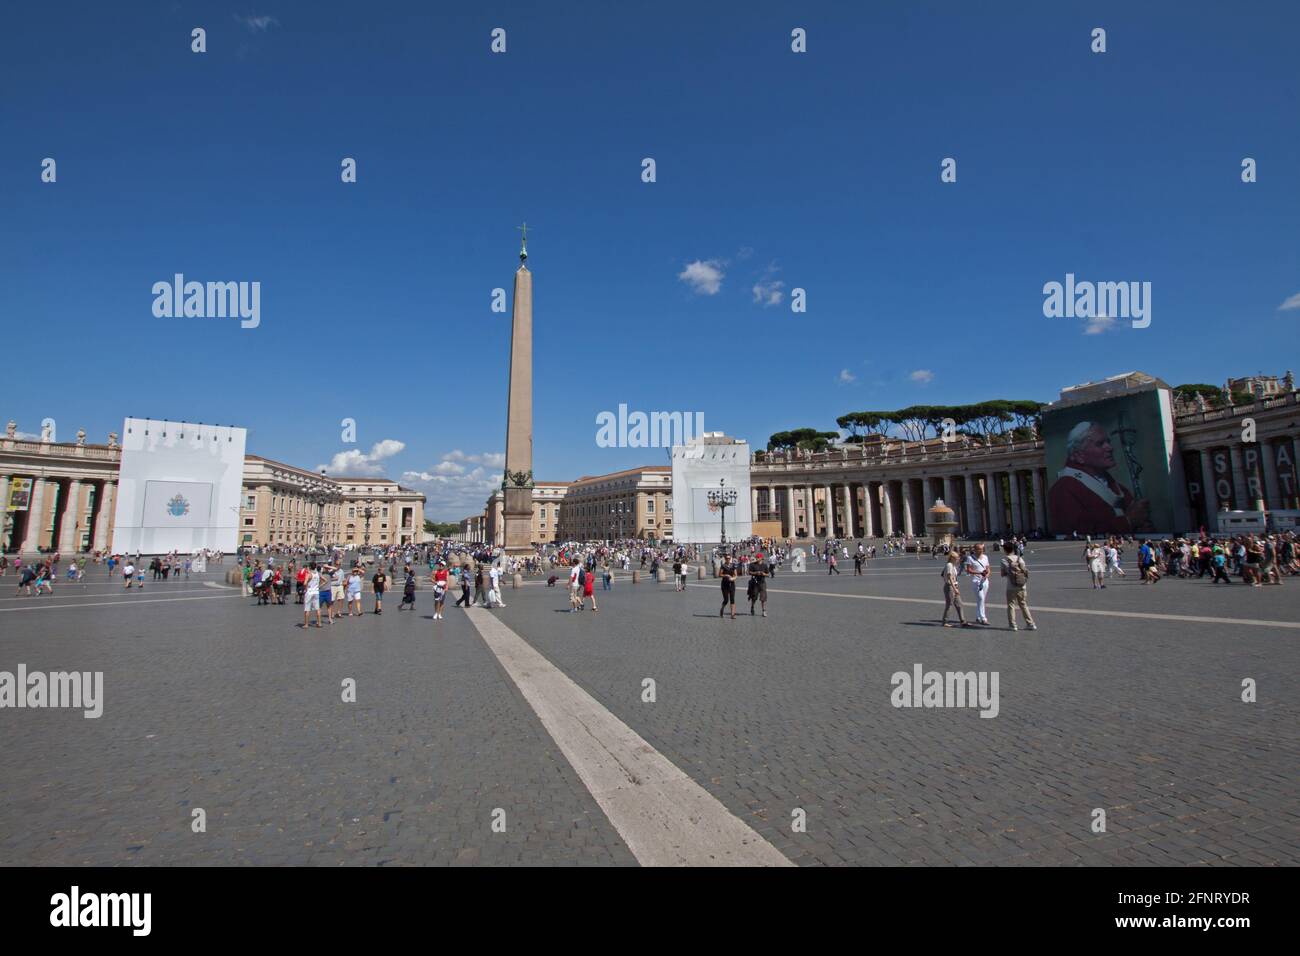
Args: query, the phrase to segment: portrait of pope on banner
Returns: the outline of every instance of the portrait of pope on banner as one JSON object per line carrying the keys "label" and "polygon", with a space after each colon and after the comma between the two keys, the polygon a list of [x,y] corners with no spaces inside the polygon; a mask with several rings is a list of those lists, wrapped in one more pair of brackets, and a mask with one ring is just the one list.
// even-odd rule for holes
{"label": "portrait of pope on banner", "polygon": [[1112,471],[1117,463],[1111,438],[1102,423],[1084,420],[1072,427],[1065,439],[1066,463],[1054,477],[1048,493],[1048,505],[1054,529],[1063,533],[1077,532],[1084,534],[1125,534],[1150,530],[1150,503],[1114,477]]}

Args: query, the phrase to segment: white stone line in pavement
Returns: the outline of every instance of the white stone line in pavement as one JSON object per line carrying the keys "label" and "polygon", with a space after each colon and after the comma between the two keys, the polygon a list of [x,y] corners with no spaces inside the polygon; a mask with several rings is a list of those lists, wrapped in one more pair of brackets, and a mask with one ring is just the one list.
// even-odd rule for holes
{"label": "white stone line in pavement", "polygon": [[[1132,618],[1165,621],[1174,621],[1195,623],[1232,624],[1300,629],[1300,622],[1166,614],[1147,612],[1139,612],[1042,606],[1030,603],[1030,611],[1035,614],[1041,612]],[[836,598],[942,605],[944,600],[888,596],[847,594],[774,588],[769,586],[769,593],[779,593]],[[992,609],[1005,609],[1005,605],[987,602],[986,607]],[[967,606],[973,606],[973,597],[966,601]],[[707,587],[696,583],[688,586],[697,587]]]}
{"label": "white stone line in pavement", "polygon": [[[65,600],[88,598],[106,598],[111,597],[128,598],[141,590],[133,587],[131,591],[127,591],[120,585],[110,590],[104,591],[77,593],[67,593],[71,585],[65,584],[57,590],[58,599]],[[190,593],[205,593],[199,588],[182,588],[173,590],[168,588],[151,589],[151,593],[179,594]],[[0,598],[0,602],[12,602],[29,600],[31,596],[7,596]],[[208,585],[218,587],[225,587],[221,585]]]}
{"label": "white stone line in pavement", "polygon": [[140,599],[128,602],[124,601],[78,604],[59,604],[39,603],[39,598],[32,598],[32,605],[19,607],[0,608],[0,613],[28,611],[44,609],[77,609],[91,607],[109,606],[114,607],[132,606],[143,603],[167,603],[185,601],[202,601],[240,596],[234,593],[183,598],[172,598]]}
{"label": "white stone line in pavement", "polygon": [[471,608],[467,615],[637,860],[647,866],[793,866],[789,860],[497,618],[485,609]]}

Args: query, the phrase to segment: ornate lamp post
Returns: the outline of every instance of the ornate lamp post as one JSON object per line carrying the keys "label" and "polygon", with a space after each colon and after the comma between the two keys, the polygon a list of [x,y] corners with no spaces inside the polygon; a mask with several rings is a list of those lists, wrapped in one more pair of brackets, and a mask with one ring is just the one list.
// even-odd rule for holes
{"label": "ornate lamp post", "polygon": [[719,481],[719,489],[715,491],[708,491],[707,496],[710,510],[720,511],[721,517],[721,536],[720,541],[721,545],[726,546],[725,525],[725,512],[727,508],[735,505],[738,497],[736,489],[725,488],[726,479],[722,477]]}
{"label": "ornate lamp post", "polygon": [[365,519],[364,534],[364,547],[368,549],[370,545],[370,520],[379,513],[379,509],[374,506],[374,500],[371,498],[367,498],[363,508],[361,508],[361,516]]}
{"label": "ornate lamp post", "polygon": [[327,481],[325,469],[321,469],[321,479],[309,479],[306,486],[305,496],[316,508],[316,516],[314,532],[315,544],[316,548],[324,548],[325,505],[329,502],[335,502],[341,500],[341,494]]}

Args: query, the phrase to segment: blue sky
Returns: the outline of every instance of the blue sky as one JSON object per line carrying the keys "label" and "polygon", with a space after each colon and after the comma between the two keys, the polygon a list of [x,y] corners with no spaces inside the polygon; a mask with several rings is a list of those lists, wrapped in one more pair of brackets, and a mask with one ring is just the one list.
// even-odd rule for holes
{"label": "blue sky", "polygon": [[[146,2],[20,4],[7,9],[0,44],[0,310],[5,332],[2,417],[33,433],[49,415],[65,441],[81,426],[98,442],[128,414],[247,425],[250,451],[309,467],[332,461],[404,480],[430,494],[429,514],[448,520],[477,510],[498,475],[504,442],[510,318],[488,310],[493,287],[511,288],[521,220],[528,220],[535,291],[535,474],[557,480],[667,460],[662,450],[598,448],[595,415],[609,409],[702,411],[706,425],[763,444],[771,432],[807,425],[830,428],[842,412],[1004,397],[1054,398],[1061,387],[1138,367],[1176,383],[1287,369],[1296,353],[1300,284],[1300,77],[1295,51],[1300,5],[1292,3],[529,3]],[[1151,327],[1044,318],[1042,286],[1071,272],[1083,280],[1152,282]],[[199,281],[261,281],[261,322],[153,317],[151,286],[179,272]],[[358,183],[340,183],[341,158],[357,158]],[[1240,182],[1241,158],[1257,159],[1259,182]],[[190,53],[192,27],[206,28],[208,53]],[[40,183],[42,158],[57,159],[58,183]],[[957,183],[939,182],[942,158],[957,159]],[[792,28],[807,29],[808,53],[790,52]],[[789,291],[807,289],[808,312],[791,313]],[[342,418],[357,419],[357,444],[340,442]],[[1090,30],[1107,29],[1107,53],[1090,52]],[[489,52],[492,28],[507,30],[507,53]],[[657,183],[641,183],[642,158],[656,159]]]}

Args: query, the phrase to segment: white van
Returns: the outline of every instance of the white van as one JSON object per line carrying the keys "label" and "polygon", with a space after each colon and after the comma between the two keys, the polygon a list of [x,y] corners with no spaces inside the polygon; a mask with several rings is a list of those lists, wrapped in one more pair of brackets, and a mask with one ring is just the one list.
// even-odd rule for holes
{"label": "white van", "polygon": [[1300,510],[1290,509],[1276,509],[1268,513],[1270,530],[1277,532],[1294,531],[1300,530]]}
{"label": "white van", "polygon": [[1221,535],[1232,536],[1246,534],[1259,534],[1266,531],[1266,513],[1262,511],[1221,511],[1217,513],[1217,532]]}

